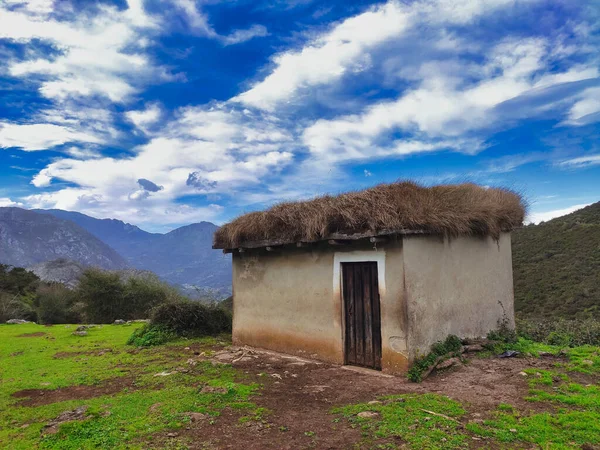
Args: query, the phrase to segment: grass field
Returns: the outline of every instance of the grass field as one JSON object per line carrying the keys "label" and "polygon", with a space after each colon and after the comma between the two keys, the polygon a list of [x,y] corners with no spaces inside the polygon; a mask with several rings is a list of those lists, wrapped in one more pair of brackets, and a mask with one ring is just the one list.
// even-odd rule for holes
{"label": "grass field", "polygon": [[[224,406],[252,411],[258,407],[247,400],[256,388],[256,384],[235,382],[241,377],[230,366],[201,363],[176,369],[173,362],[184,364],[189,353],[182,352],[182,342],[151,349],[138,350],[124,345],[130,335],[138,325],[126,326],[109,325],[90,329],[87,336],[80,337],[72,334],[76,327],[60,325],[49,327],[34,325],[0,326],[0,433],[0,447],[14,449],[50,448],[55,449],[130,448],[148,448],[145,439],[164,429],[177,430],[190,421],[190,413],[194,412],[217,415]],[[85,419],[66,422],[56,429],[44,427],[66,411],[71,411],[86,405]],[[47,390],[45,395],[35,392],[24,398],[14,398],[13,394],[29,390]],[[209,347],[215,343],[215,339],[194,340],[196,345]],[[54,403],[50,392],[61,392]],[[22,401],[34,401],[26,406],[22,406]],[[84,387],[77,390],[70,389],[75,386]],[[190,373],[194,379],[190,384]]]}
{"label": "grass field", "polygon": [[[523,358],[508,361],[475,359],[467,365],[433,377],[420,386],[400,378],[379,378],[324,365],[295,363],[286,360],[256,355],[231,364],[216,363],[212,356],[229,345],[228,337],[185,340],[143,350],[124,344],[138,325],[124,326],[108,325],[89,328],[87,336],[74,336],[75,325],[42,326],[29,324],[0,327],[0,449],[221,448],[234,441],[246,449],[280,448],[288,444],[293,448],[500,448],[591,449],[600,444],[600,348],[589,346],[566,350],[567,357]],[[459,382],[477,389],[481,373],[498,372],[498,382],[488,382],[491,394],[507,389],[507,401],[495,404],[461,394]],[[559,353],[560,348],[520,342],[521,349]],[[351,392],[346,387],[354,382]]]}

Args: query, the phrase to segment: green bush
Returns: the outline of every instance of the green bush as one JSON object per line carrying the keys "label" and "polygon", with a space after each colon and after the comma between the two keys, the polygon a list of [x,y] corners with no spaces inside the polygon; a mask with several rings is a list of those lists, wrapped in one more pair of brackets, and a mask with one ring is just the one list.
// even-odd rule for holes
{"label": "green bush", "polygon": [[408,373],[408,380],[415,382],[420,382],[424,373],[435,364],[439,357],[456,355],[460,352],[462,345],[461,339],[454,335],[449,335],[445,341],[439,341],[432,345],[430,353],[423,357],[416,359]]}
{"label": "green bush", "polygon": [[38,287],[34,303],[36,307],[39,322],[43,324],[81,323],[81,318],[78,314],[73,314],[70,309],[75,300],[75,293],[63,285],[58,283],[52,284],[42,284]]}
{"label": "green bush", "polygon": [[498,321],[498,329],[490,331],[487,335],[487,339],[494,341],[512,344],[517,342],[518,336],[515,328],[511,326],[508,317],[504,316],[503,319]]}
{"label": "green bush", "polygon": [[130,337],[127,342],[128,345],[132,345],[140,347],[147,347],[161,345],[177,337],[172,331],[165,327],[157,325],[147,324],[141,328],[137,329]]}
{"label": "green bush", "polygon": [[179,294],[173,288],[162,282],[157,277],[150,275],[135,276],[124,279],[121,274],[95,269],[87,269],[81,277],[76,293],[81,302],[85,303],[85,314],[88,320],[97,323],[111,323],[118,319],[128,320],[148,318],[153,307],[165,302],[179,298]]}
{"label": "green bush", "polygon": [[8,320],[13,319],[19,319],[31,321],[36,321],[37,317],[35,312],[31,306],[26,302],[22,301],[21,297],[17,295],[0,292],[0,323],[4,323]]}
{"label": "green bush", "polygon": [[183,301],[171,302],[160,305],[153,310],[151,321],[152,325],[162,326],[172,331],[180,336],[199,336],[216,335],[220,333],[227,333],[231,332],[232,326],[232,313],[215,304],[205,304],[198,302],[185,300]]}
{"label": "green bush", "polygon": [[577,320],[568,320],[564,319],[554,320],[517,320],[517,328],[519,336],[537,342],[546,343],[552,345],[571,347],[586,345],[600,345],[600,320],[592,318]]}

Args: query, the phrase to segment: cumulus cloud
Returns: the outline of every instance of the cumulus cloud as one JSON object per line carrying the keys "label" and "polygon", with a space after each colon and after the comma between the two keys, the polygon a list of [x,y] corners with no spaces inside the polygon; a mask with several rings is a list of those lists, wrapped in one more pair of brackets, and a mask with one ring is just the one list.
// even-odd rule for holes
{"label": "cumulus cloud", "polygon": [[0,197],[0,207],[22,207],[25,205],[24,204],[20,202],[16,202],[6,197]]}

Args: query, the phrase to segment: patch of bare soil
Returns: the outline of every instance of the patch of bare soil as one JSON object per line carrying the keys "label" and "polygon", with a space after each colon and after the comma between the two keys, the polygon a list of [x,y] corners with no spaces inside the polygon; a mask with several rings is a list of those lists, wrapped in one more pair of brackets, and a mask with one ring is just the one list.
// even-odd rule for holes
{"label": "patch of bare soil", "polygon": [[86,420],[86,412],[88,408],[87,406],[83,406],[71,411],[66,411],[62,413],[52,421],[45,425],[42,431],[43,434],[56,434],[59,430],[60,425],[67,422]]}
{"label": "patch of bare soil", "polygon": [[164,433],[152,444],[162,447],[168,439],[184,439],[191,449],[300,449],[304,448],[337,449],[354,448],[362,438],[360,430],[351,428],[345,420],[334,422],[335,416],[330,414],[332,407],[371,401],[385,395],[412,393],[436,393],[448,396],[467,405],[469,413],[463,421],[481,420],[501,403],[507,403],[526,410],[534,408],[536,404],[523,401],[528,389],[526,378],[520,373],[527,368],[551,369],[558,360],[555,358],[526,359],[522,358],[490,359],[472,359],[468,364],[435,373],[421,384],[411,383],[403,377],[391,377],[369,370],[355,370],[269,352],[259,352],[248,349],[238,350],[234,348],[228,352],[224,351],[214,354],[214,361],[231,364],[265,386],[253,401],[271,412],[265,418],[266,423],[254,420],[244,423],[238,422],[243,412],[226,409],[212,424],[209,420],[193,420],[187,430],[179,430],[175,436]]}
{"label": "patch of bare soil", "polygon": [[17,337],[29,338],[36,337],[40,337],[45,336],[48,334],[44,332],[36,332],[34,333],[27,333],[16,336]]}
{"label": "patch of bare soil", "polygon": [[46,389],[30,389],[22,390],[12,394],[12,397],[23,399],[16,404],[19,406],[38,406],[71,400],[82,399],[88,399],[120,392],[126,388],[131,389],[136,389],[134,382],[135,379],[130,377],[119,377],[106,381],[99,385],[92,386],[88,385],[71,386],[52,390]]}

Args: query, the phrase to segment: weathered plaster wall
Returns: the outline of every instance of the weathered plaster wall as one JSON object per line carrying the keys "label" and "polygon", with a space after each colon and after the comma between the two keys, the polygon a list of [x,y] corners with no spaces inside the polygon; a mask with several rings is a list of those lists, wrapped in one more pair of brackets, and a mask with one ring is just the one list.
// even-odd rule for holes
{"label": "weathered plaster wall", "polygon": [[485,336],[487,332],[497,327],[498,320],[502,320],[505,312],[510,322],[514,325],[514,303],[510,233],[504,233],[498,241],[491,238],[461,237],[452,239],[428,236],[408,236],[404,238],[404,267],[409,338],[408,343],[411,359],[418,353],[428,353],[432,344],[452,334],[462,337],[476,337]]}
{"label": "weathered plaster wall", "polygon": [[343,363],[341,332],[341,314],[340,305],[333,302],[332,281],[333,252],[305,249],[285,249],[277,252],[254,251],[233,255],[234,318],[233,329],[233,343],[248,345],[316,358],[335,363]]}
{"label": "weathered plaster wall", "polygon": [[333,269],[343,261],[377,260],[381,275],[380,292],[382,332],[382,370],[389,373],[401,373],[407,370],[408,358],[406,335],[406,311],[402,300],[404,293],[402,245],[400,241],[379,245],[367,244],[335,247],[326,245],[310,249],[285,249],[276,252],[254,251],[233,254],[234,319],[233,338],[235,343],[253,346],[315,358],[339,364],[343,364],[343,313],[339,271]]}

